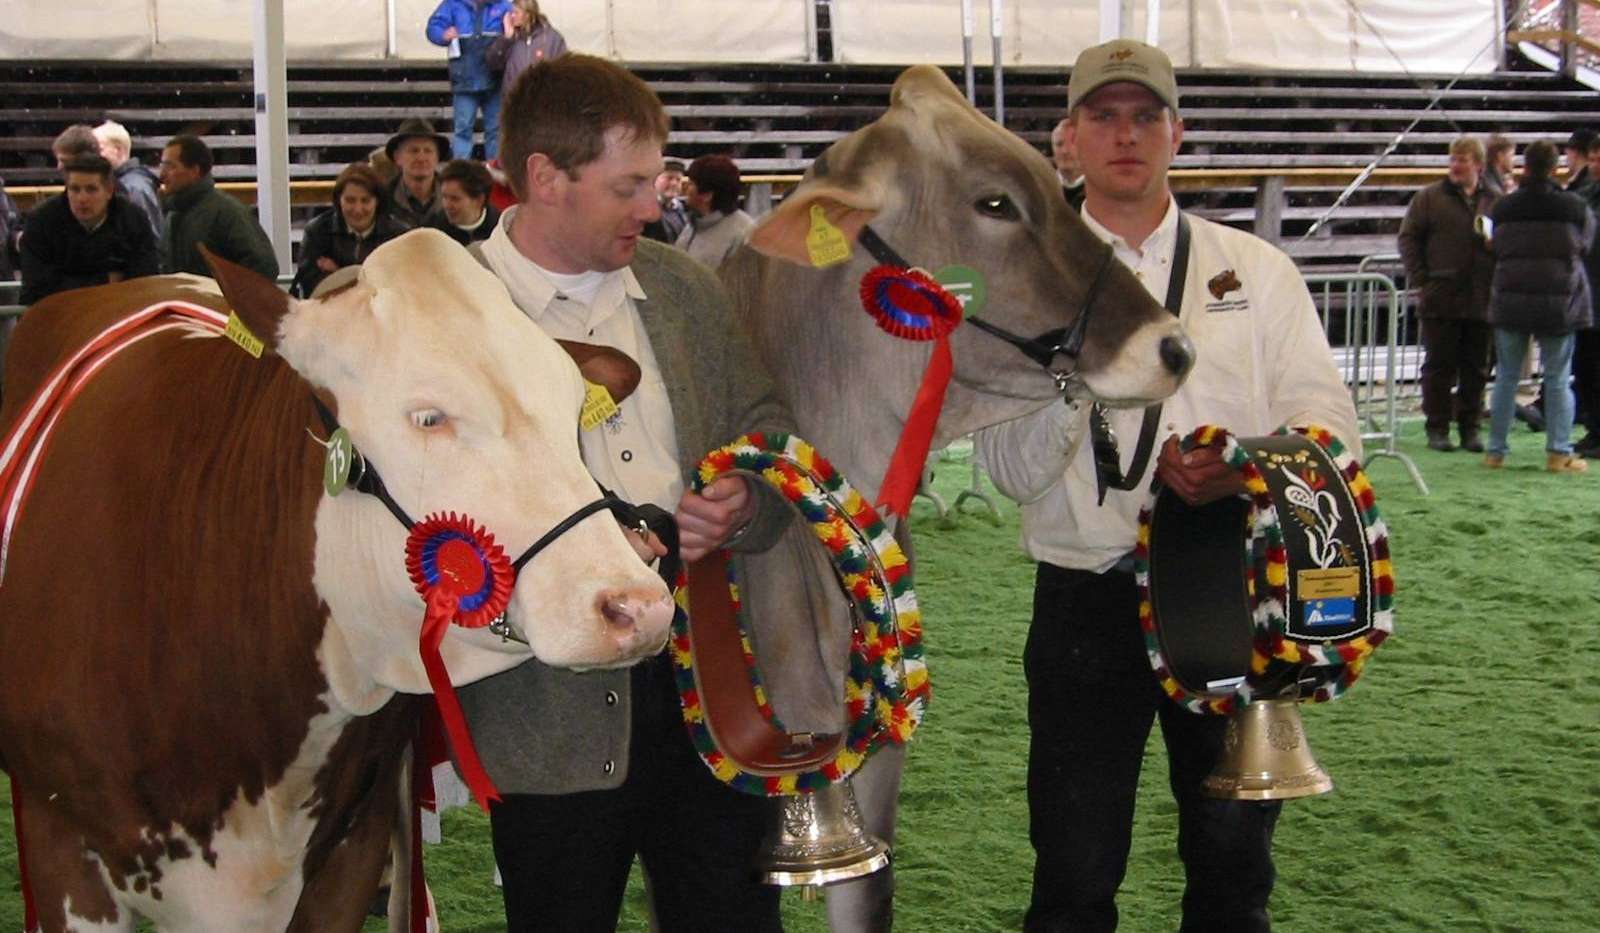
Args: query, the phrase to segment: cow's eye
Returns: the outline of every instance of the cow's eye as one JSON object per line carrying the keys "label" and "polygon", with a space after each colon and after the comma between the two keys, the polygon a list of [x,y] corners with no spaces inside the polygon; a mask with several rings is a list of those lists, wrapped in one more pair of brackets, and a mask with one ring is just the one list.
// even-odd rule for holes
{"label": "cow's eye", "polygon": [[1020,219],[1020,213],[1011,199],[1006,194],[992,194],[981,198],[976,201],[974,206],[981,214],[998,219],[1013,221]]}
{"label": "cow's eye", "polygon": [[446,420],[446,415],[438,409],[432,408],[425,408],[411,412],[410,417],[415,427],[426,430],[442,426]]}

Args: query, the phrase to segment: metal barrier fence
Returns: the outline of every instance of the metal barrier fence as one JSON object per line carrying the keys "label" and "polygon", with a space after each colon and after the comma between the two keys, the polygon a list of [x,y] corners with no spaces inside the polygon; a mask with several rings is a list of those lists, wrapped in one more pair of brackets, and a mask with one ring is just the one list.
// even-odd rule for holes
{"label": "metal barrier fence", "polygon": [[1427,496],[1429,490],[1414,460],[1398,450],[1398,413],[1402,393],[1415,383],[1416,366],[1408,369],[1401,337],[1409,316],[1400,291],[1390,276],[1368,271],[1352,273],[1307,274],[1305,278],[1345,382],[1349,386],[1357,415],[1367,465],[1379,457],[1393,457],[1403,464],[1420,493]]}

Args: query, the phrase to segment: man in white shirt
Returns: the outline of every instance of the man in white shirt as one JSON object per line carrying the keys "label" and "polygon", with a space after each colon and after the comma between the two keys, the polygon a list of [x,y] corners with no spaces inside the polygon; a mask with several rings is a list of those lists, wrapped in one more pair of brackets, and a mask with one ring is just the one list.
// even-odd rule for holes
{"label": "man in white shirt", "polygon": [[[726,294],[710,272],[677,250],[640,237],[645,225],[660,216],[654,186],[669,125],[660,102],[644,82],[612,62],[584,55],[568,55],[530,67],[504,101],[502,155],[518,204],[505,211],[490,238],[470,247],[504,283],[513,301],[550,336],[617,348],[639,362],[642,379],[608,419],[580,431],[580,450],[595,479],[629,502],[654,504],[675,514],[683,559],[695,560],[717,547],[752,552],[772,546],[788,517],[781,499],[739,476],[722,477],[696,495],[685,482],[704,454],[748,431],[789,431],[791,421],[733,317]],[[510,930],[614,930],[631,864],[637,854],[649,878],[654,917],[662,930],[780,931],[777,891],[755,881],[753,864],[770,810],[764,798],[743,794],[718,781],[697,755],[684,726],[670,664],[665,652],[630,669],[577,672],[548,667],[535,660],[464,688],[459,695],[481,758],[504,798],[489,815]],[[537,482],[538,464],[529,464],[529,482]]]}
{"label": "man in white shirt", "polygon": [[[1179,851],[1187,873],[1182,930],[1268,931],[1267,903],[1274,878],[1270,844],[1279,804],[1206,799],[1199,785],[1217,760],[1226,720],[1189,713],[1166,698],[1150,669],[1138,620],[1138,595],[1129,559],[1150,477],[1132,476],[1132,489],[1111,488],[1100,503],[1086,401],[1073,401],[980,433],[979,450],[999,489],[1022,503],[1023,547],[1039,563],[1032,625],[1024,657],[1032,737],[1029,768],[1030,837],[1037,853],[1032,896],[1026,931],[1110,931],[1117,925],[1115,895],[1125,873],[1139,772],[1151,722],[1160,718],[1179,815]],[[1085,51],[1070,74],[1067,140],[1077,153],[1085,179],[1082,217],[1158,299],[1171,298],[1198,352],[1196,368],[1160,412],[1155,477],[1195,505],[1242,492],[1242,482],[1213,449],[1182,453],[1177,440],[1202,423],[1220,424],[1241,436],[1264,435],[1285,424],[1321,423],[1359,452],[1355,414],[1300,273],[1283,253],[1253,236],[1181,214],[1168,186],[1168,169],[1183,139],[1175,77],[1165,53],[1142,43],[1120,39]],[[1145,417],[1141,410],[1110,410],[1107,420],[1124,445],[1119,465],[1126,472]],[[1186,273],[1170,296],[1169,288],[1180,266]],[[1186,259],[1176,250],[1187,239]]]}

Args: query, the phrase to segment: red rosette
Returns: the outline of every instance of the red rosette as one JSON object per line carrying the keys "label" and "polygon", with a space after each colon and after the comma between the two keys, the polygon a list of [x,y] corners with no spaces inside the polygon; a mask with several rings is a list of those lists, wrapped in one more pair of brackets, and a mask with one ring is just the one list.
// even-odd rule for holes
{"label": "red rosette", "polygon": [[962,322],[961,303],[930,276],[920,270],[878,265],[868,272],[861,281],[860,296],[864,308],[882,330],[894,336],[915,341],[928,341],[946,336]]}
{"label": "red rosette", "polygon": [[487,813],[490,803],[501,798],[478,757],[439,648],[451,623],[470,628],[484,627],[503,613],[508,605],[515,576],[508,559],[487,530],[464,515],[452,513],[433,513],[412,527],[406,546],[406,565],[414,585],[425,600],[425,613],[419,639],[419,652],[446,733],[467,784],[479,806]]}

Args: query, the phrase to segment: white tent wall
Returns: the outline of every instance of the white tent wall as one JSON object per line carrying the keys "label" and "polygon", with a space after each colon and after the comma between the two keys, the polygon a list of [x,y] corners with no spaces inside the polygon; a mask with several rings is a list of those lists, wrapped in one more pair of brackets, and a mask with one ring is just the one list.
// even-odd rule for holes
{"label": "white tent wall", "polygon": [[[630,61],[778,62],[806,60],[806,0],[546,0],[540,5],[573,49]],[[101,0],[89,17],[62,16],[59,5],[35,0],[14,0],[0,19],[0,59],[249,60],[252,39],[248,4],[235,0]],[[439,0],[285,0],[286,48],[290,61],[371,60],[387,56],[389,7],[394,9],[396,58],[443,61],[444,51],[428,42],[423,31]]]}
{"label": "white tent wall", "polygon": [[[1160,7],[1160,43],[1178,65],[1305,71],[1487,72],[1495,68],[1495,0],[1169,0]],[[906,63],[961,64],[961,0],[832,0],[832,24],[835,58],[844,63]],[[1099,0],[1003,0],[1004,65],[1068,66],[1081,50],[1096,43],[1099,33]],[[990,64],[989,0],[975,0],[975,60],[980,65]],[[1145,35],[1144,4],[1137,2],[1130,35]]]}

